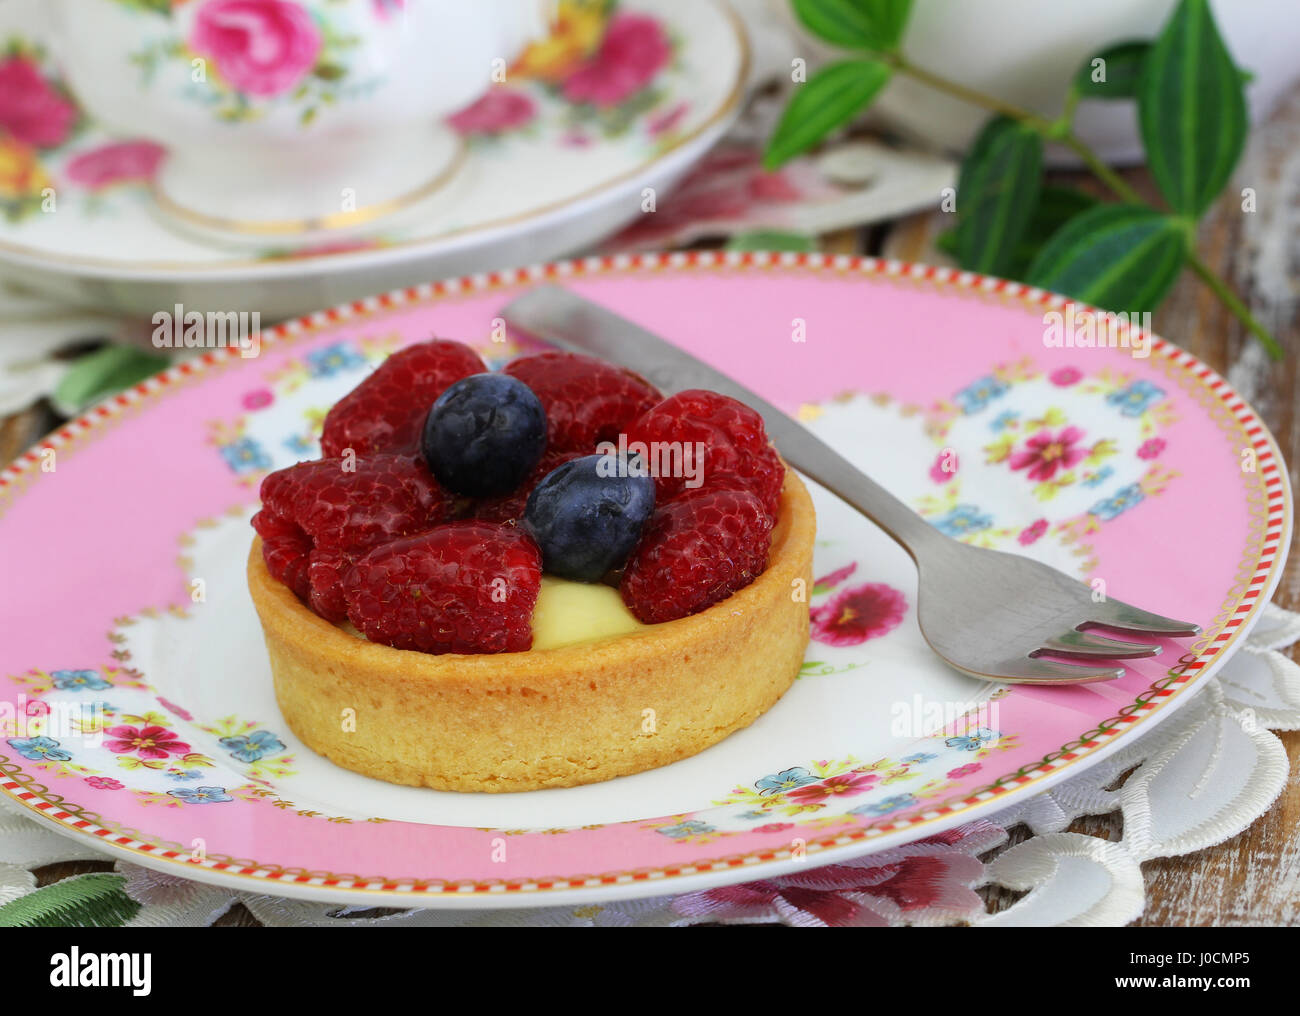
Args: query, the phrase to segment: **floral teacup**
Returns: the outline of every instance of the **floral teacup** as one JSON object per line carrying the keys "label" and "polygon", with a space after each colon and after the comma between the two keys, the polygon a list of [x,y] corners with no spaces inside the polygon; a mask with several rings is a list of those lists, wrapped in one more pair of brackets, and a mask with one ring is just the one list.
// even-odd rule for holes
{"label": "floral teacup", "polygon": [[177,221],[208,234],[266,244],[270,238],[305,241],[323,232],[351,231],[428,197],[453,173],[460,144],[441,119],[480,97],[530,40],[546,33],[545,0],[170,0],[54,0],[60,55],[67,80],[86,109],[113,130],[158,142],[168,153],[155,181],[159,206]]}

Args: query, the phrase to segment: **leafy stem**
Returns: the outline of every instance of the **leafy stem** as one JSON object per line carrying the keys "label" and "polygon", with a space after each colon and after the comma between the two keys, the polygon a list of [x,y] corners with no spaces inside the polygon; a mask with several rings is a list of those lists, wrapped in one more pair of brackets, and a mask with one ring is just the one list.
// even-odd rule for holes
{"label": "leafy stem", "polygon": [[[1069,107],[1061,119],[1053,121],[1031,111],[947,79],[912,63],[899,53],[882,54],[878,58],[899,73],[904,74],[940,92],[1009,118],[1038,133],[1046,140],[1061,143],[1078,156],[1092,174],[1123,202],[1146,203],[1137,191],[1074,132],[1070,124],[1073,110]],[[1236,294],[1224,279],[1201,259],[1189,243],[1186,264],[1229,310],[1264,346],[1271,358],[1279,360],[1285,357],[1279,343]]]}

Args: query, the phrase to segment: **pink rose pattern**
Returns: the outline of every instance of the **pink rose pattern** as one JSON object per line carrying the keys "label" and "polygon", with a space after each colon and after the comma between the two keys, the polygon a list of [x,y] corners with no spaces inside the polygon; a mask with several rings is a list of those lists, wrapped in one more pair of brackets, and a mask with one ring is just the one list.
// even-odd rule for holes
{"label": "pink rose pattern", "polygon": [[75,106],[48,82],[35,62],[23,56],[12,56],[0,63],[0,127],[19,141],[38,149],[54,148],[67,141],[78,119],[78,112]]}
{"label": "pink rose pattern", "polygon": [[571,102],[590,104],[600,108],[610,108],[619,104],[646,87],[671,58],[671,46],[662,26],[653,18],[639,14],[623,13],[612,17],[600,47],[591,59],[567,78],[562,85],[562,95]]}
{"label": "pink rose pattern", "polygon": [[322,35],[308,11],[299,4],[282,0],[208,0],[197,12],[189,45],[195,53],[212,59],[218,73],[236,91],[255,97],[273,97],[292,90],[311,70],[322,47]]}
{"label": "pink rose pattern", "polygon": [[455,130],[464,135],[492,135],[525,126],[537,116],[537,105],[531,97],[520,91],[504,88],[494,88],[470,106],[449,117],[448,122]]}
{"label": "pink rose pattern", "polygon": [[94,192],[119,183],[132,182],[147,182],[152,180],[165,154],[163,147],[147,141],[125,141],[105,145],[80,154],[69,161],[65,170],[71,180]]}

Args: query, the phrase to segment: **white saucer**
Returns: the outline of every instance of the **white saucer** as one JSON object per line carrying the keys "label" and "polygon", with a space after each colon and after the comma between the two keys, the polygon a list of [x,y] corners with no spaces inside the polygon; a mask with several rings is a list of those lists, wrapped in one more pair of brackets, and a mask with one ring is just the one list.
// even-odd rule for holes
{"label": "white saucer", "polygon": [[[434,278],[547,260],[587,246],[647,212],[723,133],[737,114],[750,56],[744,30],[728,6],[714,0],[686,5],[672,0],[624,0],[616,17],[650,16],[660,23],[672,56],[645,87],[603,110],[566,100],[561,86],[534,80],[511,80],[502,88],[531,102],[536,112],[528,122],[495,134],[470,133],[462,168],[440,193],[387,221],[370,240],[341,237],[339,244],[288,250],[227,247],[170,221],[158,210],[145,182],[118,182],[94,188],[75,160],[116,141],[86,117],[64,138],[16,153],[0,128],[0,259],[7,280],[62,299],[146,317],[180,302],[190,311],[255,309],[272,319]],[[39,0],[13,0],[0,6],[0,41],[18,40],[50,84],[57,88],[57,69]],[[27,177],[15,176],[16,159],[32,159]],[[25,205],[14,197],[16,179],[29,191]],[[53,187],[54,205],[43,202],[41,185]]]}

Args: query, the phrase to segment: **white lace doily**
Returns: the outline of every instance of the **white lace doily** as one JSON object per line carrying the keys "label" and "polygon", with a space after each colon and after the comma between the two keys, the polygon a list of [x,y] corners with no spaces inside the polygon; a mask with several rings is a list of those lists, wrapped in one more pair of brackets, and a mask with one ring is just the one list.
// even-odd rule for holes
{"label": "white lace doily", "polygon": [[[1269,605],[1245,644],[1186,706],[1160,727],[1084,773],[986,821],[973,822],[950,834],[794,876],[709,892],[594,905],[475,912],[422,909],[359,917],[362,910],[246,893],[206,885],[117,861],[126,895],[142,905],[125,926],[201,926],[213,923],[239,901],[261,922],[269,926],[466,925],[631,926],[774,922],[805,926],[832,923],[868,925],[947,924],[999,926],[1124,925],[1142,915],[1145,899],[1141,862],[1199,851],[1237,835],[1262,815],[1282,791],[1289,775],[1286,751],[1271,730],[1300,730],[1300,666],[1279,651],[1300,639],[1300,615]],[[13,810],[18,807],[0,797],[0,907],[37,890],[33,870],[59,861],[112,859],[80,840],[57,835]],[[1064,831],[1079,816],[1116,813],[1122,816],[1123,838],[1112,840]],[[994,884],[1026,894],[1006,910],[989,914],[974,888]],[[1007,842],[1006,828],[1023,822],[1034,835],[985,862],[978,858]]]}

